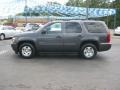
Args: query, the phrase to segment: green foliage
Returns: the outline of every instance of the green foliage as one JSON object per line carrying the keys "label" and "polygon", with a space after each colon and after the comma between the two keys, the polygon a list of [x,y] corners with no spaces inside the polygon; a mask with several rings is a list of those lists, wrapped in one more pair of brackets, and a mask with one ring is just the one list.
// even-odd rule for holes
{"label": "green foliage", "polygon": [[85,6],[84,0],[69,0],[66,5],[68,6],[72,6],[83,7]]}
{"label": "green foliage", "polygon": [[72,6],[83,7],[87,7],[88,6],[94,8],[101,8],[99,7],[103,8],[108,7],[110,0],[69,0],[66,5],[68,6]]}

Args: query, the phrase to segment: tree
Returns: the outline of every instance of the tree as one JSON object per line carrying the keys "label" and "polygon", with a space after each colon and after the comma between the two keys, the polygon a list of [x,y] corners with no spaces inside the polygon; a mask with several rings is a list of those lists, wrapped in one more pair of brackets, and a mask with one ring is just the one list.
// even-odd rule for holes
{"label": "tree", "polygon": [[71,6],[84,7],[84,5],[85,7],[84,0],[70,0],[66,3],[67,6]]}
{"label": "tree", "polygon": [[103,8],[107,7],[108,3],[108,1],[106,0],[86,0],[85,3],[89,2],[87,3],[89,3],[89,7],[94,8]]}
{"label": "tree", "polygon": [[116,0],[111,3],[111,7],[116,9],[116,15],[114,16],[115,18],[116,23],[114,24],[116,24],[115,27],[120,26],[120,0]]}

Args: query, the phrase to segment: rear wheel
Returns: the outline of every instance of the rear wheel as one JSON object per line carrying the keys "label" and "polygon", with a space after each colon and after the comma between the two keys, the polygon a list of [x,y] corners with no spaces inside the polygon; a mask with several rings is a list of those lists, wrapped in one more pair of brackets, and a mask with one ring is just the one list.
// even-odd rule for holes
{"label": "rear wheel", "polygon": [[91,59],[95,57],[97,53],[97,49],[95,45],[93,44],[86,44],[82,46],[81,51],[82,56],[87,59]]}
{"label": "rear wheel", "polygon": [[19,50],[20,56],[22,56],[24,58],[31,58],[35,56],[35,48],[32,44],[28,43],[24,43],[20,45]]}
{"label": "rear wheel", "polygon": [[5,35],[3,34],[0,35],[0,40],[4,40],[5,39]]}

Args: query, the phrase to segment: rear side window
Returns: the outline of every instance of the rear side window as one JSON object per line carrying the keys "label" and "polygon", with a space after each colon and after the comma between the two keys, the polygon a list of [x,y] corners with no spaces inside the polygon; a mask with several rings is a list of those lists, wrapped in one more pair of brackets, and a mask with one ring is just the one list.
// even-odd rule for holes
{"label": "rear side window", "polygon": [[103,23],[99,22],[84,22],[85,27],[87,28],[88,32],[93,33],[106,33],[107,32],[106,29],[105,25]]}
{"label": "rear side window", "polygon": [[75,22],[66,22],[65,25],[65,33],[81,33],[82,29],[79,23]]}

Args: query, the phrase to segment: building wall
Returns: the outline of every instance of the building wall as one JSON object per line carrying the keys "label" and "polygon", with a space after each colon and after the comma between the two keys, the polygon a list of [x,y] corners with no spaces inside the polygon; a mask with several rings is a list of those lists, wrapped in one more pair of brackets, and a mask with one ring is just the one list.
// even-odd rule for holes
{"label": "building wall", "polygon": [[[50,20],[46,19],[38,18],[34,18],[30,17],[32,18],[27,18],[27,23],[46,23]],[[26,23],[26,18],[16,18],[14,21],[15,25],[16,23],[18,27],[19,25],[19,27],[22,26],[24,26],[22,25]]]}

